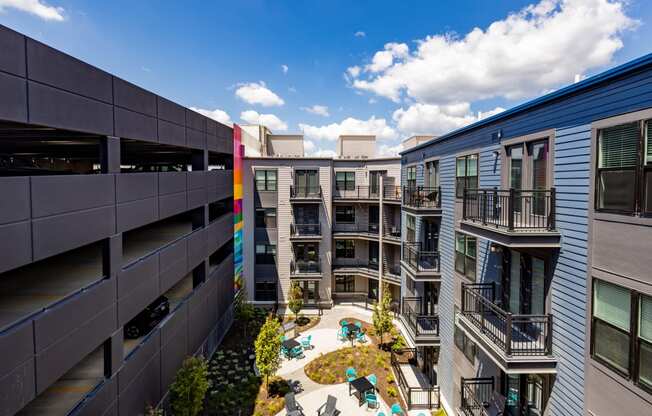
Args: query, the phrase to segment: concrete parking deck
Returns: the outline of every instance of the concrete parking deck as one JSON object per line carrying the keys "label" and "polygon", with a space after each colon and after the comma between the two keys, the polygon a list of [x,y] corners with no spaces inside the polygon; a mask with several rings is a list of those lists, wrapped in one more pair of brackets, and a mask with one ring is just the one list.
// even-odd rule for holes
{"label": "concrete parking deck", "polygon": [[168,219],[143,227],[128,232],[123,235],[123,266],[127,265],[163,247],[181,237],[192,232],[192,223],[187,216],[181,216]]}

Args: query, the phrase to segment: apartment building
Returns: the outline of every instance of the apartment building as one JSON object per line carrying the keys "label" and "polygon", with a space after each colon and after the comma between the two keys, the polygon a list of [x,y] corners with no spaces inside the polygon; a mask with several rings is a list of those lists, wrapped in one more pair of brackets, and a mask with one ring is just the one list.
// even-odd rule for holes
{"label": "apartment building", "polygon": [[[434,371],[447,411],[462,415],[492,415],[501,410],[510,415],[639,415],[652,413],[652,286],[650,250],[652,244],[649,164],[652,160],[652,55],[646,56],[402,152],[402,195],[402,321],[413,320],[412,331],[425,372]],[[429,361],[425,344],[436,338],[436,359]]]}
{"label": "apartment building", "polygon": [[0,263],[0,415],[135,415],[164,400],[169,386],[183,359],[188,355],[213,352],[232,323],[233,279],[233,134],[232,129],[0,25]]}
{"label": "apartment building", "polygon": [[266,155],[259,157],[246,157],[243,164],[244,258],[244,273],[250,299],[255,303],[287,305],[291,283],[296,281],[303,290],[304,302],[307,306],[329,308],[336,302],[371,302],[377,299],[383,282],[387,282],[397,305],[400,299],[400,158],[375,158],[375,136],[342,136],[338,139],[336,157],[305,157],[302,136],[264,134],[259,140],[265,143]]}

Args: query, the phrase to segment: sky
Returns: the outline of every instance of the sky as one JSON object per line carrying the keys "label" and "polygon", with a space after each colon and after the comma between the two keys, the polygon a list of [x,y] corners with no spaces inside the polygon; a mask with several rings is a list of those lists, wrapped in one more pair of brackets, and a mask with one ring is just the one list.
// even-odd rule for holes
{"label": "sky", "polygon": [[281,134],[304,134],[306,152],[311,155],[332,156],[339,134],[376,134],[378,155],[392,155],[401,150],[400,141],[414,134],[441,135],[627,61],[652,52],[652,11],[649,0],[507,0],[405,1],[295,0],[181,1],[0,0],[0,23],[224,123],[260,123]]}

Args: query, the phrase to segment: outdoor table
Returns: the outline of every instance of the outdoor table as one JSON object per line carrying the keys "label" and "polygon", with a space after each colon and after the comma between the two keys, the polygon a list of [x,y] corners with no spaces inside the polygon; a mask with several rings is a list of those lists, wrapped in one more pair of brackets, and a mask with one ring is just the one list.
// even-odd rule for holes
{"label": "outdoor table", "polygon": [[359,329],[354,323],[350,323],[346,325],[343,326],[348,329],[347,334],[348,339],[351,341],[351,345],[353,346],[353,343],[359,330]]}
{"label": "outdoor table", "polygon": [[364,396],[366,392],[375,389],[369,380],[365,377],[359,377],[349,383],[349,395],[351,395],[351,388],[355,389],[358,394],[359,402],[360,407],[364,402]]}
{"label": "outdoor table", "polygon": [[283,347],[287,350],[290,357],[291,359],[292,357],[292,350],[297,347],[301,345],[296,339],[289,339],[282,342]]}

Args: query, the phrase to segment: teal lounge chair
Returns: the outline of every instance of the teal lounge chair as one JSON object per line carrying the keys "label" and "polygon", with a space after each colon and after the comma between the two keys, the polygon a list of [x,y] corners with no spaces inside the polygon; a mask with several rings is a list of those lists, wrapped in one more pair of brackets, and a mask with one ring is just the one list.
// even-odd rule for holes
{"label": "teal lounge chair", "polygon": [[309,335],[301,339],[301,343],[304,350],[311,349],[312,347],[311,343],[312,335]]}
{"label": "teal lounge chair", "polygon": [[366,343],[367,341],[366,337],[365,336],[364,332],[358,332],[358,333],[356,337],[357,341],[361,343]]}
{"label": "teal lounge chair", "polygon": [[304,358],[303,349],[301,346],[296,346],[298,347],[293,348],[290,353],[291,357],[296,358]]}
{"label": "teal lounge chair", "polygon": [[375,393],[371,392],[366,392],[365,395],[365,401],[367,404],[367,408],[373,408],[375,409],[379,407],[379,405],[377,397]]}
{"label": "teal lounge chair", "polygon": [[372,375],[367,376],[367,378],[374,387],[376,387],[377,381],[377,376],[374,374],[370,374]]}
{"label": "teal lounge chair", "polygon": [[338,330],[337,334],[338,340],[344,341],[347,340],[348,330],[344,327],[339,330]]}
{"label": "teal lounge chair", "polygon": [[362,323],[360,321],[356,321],[355,324],[355,325],[360,331],[362,328]]}
{"label": "teal lounge chair", "polygon": [[346,371],[347,381],[350,382],[358,378],[357,376],[357,372],[354,367],[349,367]]}

